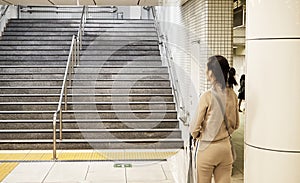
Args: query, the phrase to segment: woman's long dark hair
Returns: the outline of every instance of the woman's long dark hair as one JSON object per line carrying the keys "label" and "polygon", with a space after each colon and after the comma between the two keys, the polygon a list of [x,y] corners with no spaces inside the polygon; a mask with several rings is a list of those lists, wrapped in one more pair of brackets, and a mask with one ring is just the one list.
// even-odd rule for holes
{"label": "woman's long dark hair", "polygon": [[232,66],[229,70],[228,82],[228,86],[231,88],[233,88],[233,85],[236,85],[234,86],[238,85],[238,84],[234,76],[235,76],[236,72],[236,71]]}
{"label": "woman's long dark hair", "polygon": [[[225,57],[218,55],[213,56],[208,58],[207,67],[208,70],[211,70],[215,77],[216,81],[220,84],[223,90],[226,87],[227,83],[229,87],[232,87],[233,85],[237,85],[237,83],[234,77],[235,73],[235,70],[232,70],[229,65],[227,60]],[[232,72],[233,73],[228,73],[230,72],[230,68]]]}

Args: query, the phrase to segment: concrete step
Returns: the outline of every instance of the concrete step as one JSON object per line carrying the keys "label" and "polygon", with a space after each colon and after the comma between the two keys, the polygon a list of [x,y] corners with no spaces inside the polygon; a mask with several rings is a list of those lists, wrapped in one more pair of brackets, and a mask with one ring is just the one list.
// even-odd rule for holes
{"label": "concrete step", "polygon": [[84,111],[80,110],[78,111],[74,111],[68,110],[70,111],[64,111],[63,116],[64,119],[177,119],[177,112],[173,110],[127,110],[123,111],[119,110],[101,111]]}
{"label": "concrete step", "polygon": [[[75,76],[78,72],[78,74],[83,73],[90,73],[90,74],[94,73],[98,74],[99,73],[126,73],[130,74],[135,73],[145,73],[149,74],[156,73],[168,73],[168,71],[167,67],[129,67],[131,66],[123,67],[116,67],[96,66],[92,67],[88,66],[82,66],[84,65],[77,67],[74,69]],[[32,66],[28,65],[18,66],[4,65],[0,66],[0,73],[48,73],[46,72],[53,73],[64,73],[65,71],[65,66],[50,66],[52,67],[46,66],[43,67],[39,66]]]}
{"label": "concrete step", "polygon": [[109,55],[113,56],[117,55],[122,56],[150,56],[150,55],[154,56],[158,56],[160,55],[160,51],[158,50],[92,50],[86,49],[88,50],[84,50],[81,52],[81,56],[83,57],[87,55],[91,56],[95,55],[96,56]]}
{"label": "concrete step", "polygon": [[[92,56],[84,55],[80,57],[81,62],[82,61],[90,60],[101,61],[115,61],[113,60],[122,61],[127,61],[138,60],[142,61],[151,60],[157,60],[157,61],[161,60],[161,57],[159,56],[133,56],[135,55],[129,56],[107,55],[108,56]],[[27,55],[17,56],[19,55],[11,56],[5,56],[5,55],[0,57],[0,61],[28,61],[38,60],[41,61],[54,61],[52,60],[61,61],[65,61],[66,63],[68,56],[66,55],[62,56],[48,55],[50,56],[36,55]]]}
{"label": "concrete step", "polygon": [[[106,35],[104,36],[99,36],[95,35],[97,36],[83,36],[83,41],[88,41],[92,42],[101,41],[115,41],[119,40],[126,41],[158,41],[158,37],[156,36],[111,36]],[[70,41],[72,40],[72,36],[47,36],[49,35],[41,36],[15,36],[5,35],[7,36],[3,36],[1,40],[8,41]]]}
{"label": "concrete step", "polygon": [[[17,23],[11,22],[7,25],[7,28],[24,28],[25,30],[29,28],[39,28],[43,29],[52,28],[71,28],[78,29],[79,25],[79,23],[70,23],[66,24],[58,23],[59,24],[51,23],[33,23],[21,22]],[[155,25],[151,23],[147,24],[137,23],[129,24],[125,24],[105,23],[97,23],[93,24],[90,23],[86,24],[85,23],[85,28],[101,28],[105,29],[114,28],[147,28],[152,29],[156,26]]]}
{"label": "concrete step", "polygon": [[88,80],[74,80],[73,82],[73,86],[109,86],[113,88],[113,87],[122,86],[162,86],[170,86],[170,81],[168,80],[159,79],[153,80],[140,79],[138,80],[127,80],[123,79],[125,80],[98,80],[94,81]]}
{"label": "concrete step", "polygon": [[[92,92],[89,93],[91,94],[81,94],[76,92],[78,91],[74,90],[72,91],[72,90],[68,92],[74,92],[73,94],[68,94],[68,98],[67,96],[69,102],[173,102],[173,95],[169,94],[132,94],[128,93],[120,94],[116,94],[112,93],[108,94],[96,94]],[[58,102],[60,94],[0,94],[0,101],[3,102],[36,102],[34,103],[43,102]]]}
{"label": "concrete step", "polygon": [[53,114],[54,114],[56,110],[54,112],[54,110],[52,111],[0,111],[0,119],[3,120],[19,120],[28,119],[26,120],[33,119],[37,119],[41,120],[48,119],[53,119]]}
{"label": "concrete step", "polygon": [[[158,35],[157,34],[155,31],[137,31],[133,32],[133,31],[128,32],[120,31],[113,31],[97,32],[91,31],[87,32],[87,30],[84,34],[84,37],[89,36],[108,36],[113,37],[111,36],[122,37],[132,37],[143,36],[147,37],[154,36],[154,37]],[[66,31],[62,32],[45,32],[47,31],[39,32],[33,32],[29,31],[23,32],[15,32],[9,31],[11,32],[5,32],[4,31],[3,36],[38,36],[42,37],[49,36],[68,36],[72,37],[72,36],[77,34],[77,31],[67,32]]]}
{"label": "concrete step", "polygon": [[[113,56],[117,55],[124,56],[131,56],[131,55],[141,56],[150,55],[148,56],[155,55],[160,55],[160,51],[158,50],[152,51],[154,50],[138,50],[134,51],[126,50],[113,50],[109,51],[103,50],[84,50],[82,51],[81,52],[81,56],[83,57],[86,55],[93,56],[113,55]],[[9,50],[1,51],[0,49],[0,56],[12,56],[10,55],[17,56],[29,56],[38,55],[49,56],[53,55],[60,56],[68,56],[69,54],[69,50],[62,50],[58,51],[54,50],[48,50],[44,51],[30,50],[26,51],[20,50],[22,51],[14,50]]]}
{"label": "concrete step", "polygon": [[[159,86],[155,87],[151,86],[134,86],[130,87],[126,86],[107,87],[103,86],[74,86],[72,87],[68,87],[68,90],[80,94],[89,94],[93,93],[98,94],[150,94],[148,93],[155,94],[172,94],[172,90],[170,86]],[[3,94],[60,94],[61,88],[61,86],[17,86],[15,87],[0,87],[0,93]]]}
{"label": "concrete step", "polygon": [[46,57],[47,56],[55,55],[58,56],[62,56],[67,57],[69,53],[69,50],[54,51],[50,50],[46,51],[39,51],[33,50],[23,51],[9,50],[1,51],[0,49],[0,55],[1,57],[6,56],[29,56],[27,57],[41,55]]}
{"label": "concrete step", "polygon": [[[90,51],[98,50],[105,51],[111,51],[115,50],[122,51],[158,51],[159,49],[158,45],[149,45],[151,46],[143,45],[122,45],[116,46],[118,45],[112,46],[101,46],[85,45],[87,46],[83,46],[83,51],[89,50]],[[69,51],[70,49],[70,45],[54,45],[56,46],[48,45],[22,45],[1,45],[0,48],[0,50],[11,51],[22,51],[20,50],[27,51],[33,51],[31,50],[42,51],[54,50],[58,51],[65,50]]]}
{"label": "concrete step", "polygon": [[[98,39],[90,41],[84,41],[82,42],[83,46],[119,46],[117,47],[124,46],[158,46],[158,40],[98,40],[99,38]],[[68,46],[70,47],[71,42],[71,38],[70,40],[53,40],[55,41],[49,40],[44,41],[46,40],[41,41],[37,40],[26,40],[22,41],[10,40],[0,40],[0,45],[3,46],[7,46],[18,45],[23,46],[27,45],[32,46],[30,45],[39,46]]]}
{"label": "concrete step", "polygon": [[[73,120],[63,119],[63,128],[66,129],[133,129],[140,129],[147,128],[145,129],[170,128],[178,128],[179,124],[179,121],[175,119],[174,120],[170,119],[158,120],[153,119],[149,120],[145,119],[121,119],[101,120],[103,119],[95,120],[87,120],[83,119],[79,120]],[[53,120],[0,120],[0,129],[4,130],[7,129],[53,129]]]}
{"label": "concrete step", "polygon": [[105,45],[106,46],[96,45],[92,44],[83,46],[83,50],[98,50],[109,51],[113,50],[126,51],[139,51],[139,50],[143,51],[147,50],[148,51],[155,51],[159,50],[159,45],[147,45],[147,42],[141,43],[142,44],[134,43],[115,45],[109,45],[113,43],[114,42],[110,42]]}
{"label": "concrete step", "polygon": [[47,79],[41,80],[31,80],[27,79],[21,80],[22,79],[17,80],[13,80],[12,79],[8,80],[0,80],[0,86],[9,86],[13,87],[22,86],[61,86],[63,82],[62,83],[62,79],[60,80],[51,80]]}
{"label": "concrete step", "polygon": [[[33,27],[35,26],[28,27],[24,30],[24,28],[22,27],[18,27],[10,26],[5,29],[5,32],[48,32],[70,32],[77,33],[78,29],[78,26],[70,27]],[[152,27],[120,27],[116,26],[111,28],[95,27],[85,27],[84,31],[87,32],[141,32],[139,31],[148,32],[152,32],[157,30],[155,28],[151,26]],[[123,24],[119,25],[122,26],[122,25]]]}
{"label": "concrete step", "polygon": [[[18,65],[46,65],[51,66],[49,65],[62,66],[66,66],[66,60],[31,60],[0,60],[0,64],[1,66],[5,65],[9,66]],[[92,63],[97,63],[97,61],[92,61],[90,62],[86,62],[90,65],[95,65]],[[102,61],[100,62],[104,63],[106,62]]]}
{"label": "concrete step", "polygon": [[[70,45],[58,45],[54,46],[50,45],[49,46],[45,45],[32,45],[28,44],[30,45],[0,45],[0,50],[3,51],[69,51],[70,49]],[[0,42],[1,44],[1,40]]]}
{"label": "concrete step", "polygon": [[[97,73],[105,74],[103,73],[111,74],[118,73],[136,74],[146,73],[149,74],[164,73],[168,73],[168,68],[165,66],[151,67],[137,66],[129,65],[117,67],[118,66],[109,67],[111,66],[101,66],[95,65],[97,66],[82,65],[78,65],[80,66],[76,67],[74,72],[75,74],[84,73],[88,73],[92,74],[95,73],[99,74]],[[147,56],[144,57],[147,58]]]}
{"label": "concrete step", "polygon": [[[177,119],[177,112],[173,110],[133,110],[127,111],[129,110],[123,111],[119,110],[101,111],[80,111],[82,110],[76,111],[71,110],[67,111],[63,111],[63,119]],[[44,119],[52,119],[55,111],[0,111],[0,119],[5,120],[10,120],[12,119],[17,120],[21,119],[21,120]]]}
{"label": "concrete step", "polygon": [[98,19],[94,18],[92,19],[87,19],[87,24],[152,24],[150,25],[154,24],[154,20],[148,19]]}
{"label": "concrete step", "polygon": [[66,62],[68,58],[68,56],[67,55],[59,56],[54,56],[56,55],[51,56],[35,55],[25,55],[21,56],[15,55],[17,56],[2,56],[0,57],[0,61],[31,61],[35,60],[50,61],[54,60],[58,61],[62,61]]}
{"label": "concrete step", "polygon": [[[176,129],[63,129],[63,139],[121,139],[139,139],[166,138],[170,139],[175,138],[180,138],[181,134],[180,130]],[[53,139],[53,129],[34,129],[12,130],[5,130],[0,130],[0,140],[17,139]],[[57,129],[57,138],[59,138],[59,132]]]}
{"label": "concrete step", "polygon": [[[80,65],[94,66],[113,67],[151,67],[163,67],[162,62],[161,60],[141,60],[137,59],[135,60],[109,60],[105,61],[89,60],[83,60],[79,61],[82,63]],[[143,58],[145,58],[144,56]]]}
{"label": "concrete step", "polygon": [[[132,60],[133,61],[127,60],[129,61],[124,60],[116,61],[117,60],[109,61],[111,60],[106,61],[86,60],[81,60],[80,64],[82,65],[97,66],[101,66],[118,67],[135,66],[142,67],[140,66],[146,67],[144,66],[155,67],[162,66],[162,62],[158,60],[150,60],[146,61]],[[37,60],[31,61],[25,60],[23,61],[0,61],[0,65],[37,65],[62,66],[66,66],[66,61],[55,61],[49,60],[45,61],[41,60]]]}
{"label": "concrete step", "polygon": [[[175,104],[172,102],[152,102],[154,101],[148,102],[117,102],[117,100],[110,102],[98,102],[88,101],[78,102],[76,101],[80,99],[76,99],[71,102],[68,102],[67,110],[149,110],[153,109],[158,110],[175,110]],[[19,111],[23,110],[27,111],[32,110],[38,111],[49,110],[56,110],[58,105],[58,102],[21,102],[17,101],[19,102],[0,102],[0,110],[7,111],[7,110],[12,111]]]}
{"label": "concrete step", "polygon": [[[97,149],[101,150],[106,149],[123,149],[121,150],[128,149],[184,149],[184,144],[181,138],[173,139],[163,139],[156,138],[152,139],[121,139],[123,140],[117,139],[67,139],[60,141],[59,140],[57,144],[57,148],[62,150],[67,149],[67,150],[74,149],[92,149],[97,150]],[[6,149],[15,150],[32,150],[36,149],[53,150],[53,140],[39,140],[33,139],[31,140],[0,140],[0,150],[8,150]]]}
{"label": "concrete step", "polygon": [[15,18],[11,18],[13,19],[10,19],[10,23],[25,23],[23,22],[32,23],[37,23],[39,22],[43,23],[48,22],[46,23],[50,22],[59,24],[58,23],[64,24],[73,23],[80,23],[80,18],[67,18],[57,19],[53,19],[47,18],[49,19],[43,18],[35,18],[37,19],[31,18],[23,18],[19,19]]}
{"label": "concrete step", "polygon": [[[153,24],[154,22],[153,20],[143,19],[99,19],[93,18],[91,19],[87,19],[87,24],[104,24],[108,23],[113,24]],[[73,19],[75,18],[69,19],[63,19],[65,18],[59,19],[46,19],[42,18],[32,19],[25,19],[21,18],[23,19],[10,19],[10,22],[13,23],[45,23],[45,22],[49,24],[63,24],[74,23],[78,24],[80,23],[80,19],[79,18]]]}
{"label": "concrete step", "polygon": [[4,80],[15,79],[13,80],[22,79],[53,79],[57,80],[58,79],[62,80],[64,76],[64,74],[62,73],[32,73],[34,74],[26,73],[0,73],[0,80]]}
{"label": "concrete step", "polygon": [[[78,79],[88,79],[92,78],[103,79],[112,79],[116,80],[121,79],[130,79],[134,80],[143,79],[169,79],[169,77],[168,73],[139,73],[74,73],[76,74],[72,77]],[[48,73],[0,73],[0,80],[5,79],[60,79],[62,80],[64,76],[64,73],[52,73],[46,72]]]}
{"label": "concrete step", "polygon": [[157,60],[161,61],[161,56],[157,55],[149,56],[151,55],[137,55],[125,56],[115,55],[97,56],[98,55],[92,56],[87,55],[83,55],[80,57],[80,61],[84,61],[88,60],[88,61],[92,60],[99,61],[135,61],[133,60],[144,61],[150,60],[152,61],[154,60],[159,61]]}
{"label": "concrete step", "polygon": [[[144,80],[146,79],[140,80],[142,79],[136,80],[77,80],[77,79],[72,81],[74,87],[75,86],[105,86],[109,87],[126,86],[170,86],[170,81],[168,80]],[[12,79],[3,80],[5,79],[1,80],[0,81],[0,86],[14,86],[12,87],[21,86],[61,86],[62,84],[62,79],[57,80],[51,79],[17,79],[14,80]]]}

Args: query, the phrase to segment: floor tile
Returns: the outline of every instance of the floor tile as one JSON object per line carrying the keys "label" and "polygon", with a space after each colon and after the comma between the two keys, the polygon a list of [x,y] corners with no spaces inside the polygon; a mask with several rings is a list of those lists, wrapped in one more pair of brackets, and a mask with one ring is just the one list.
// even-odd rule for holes
{"label": "floor tile", "polygon": [[50,172],[47,176],[45,180],[45,183],[62,182],[70,182],[74,181],[78,182],[83,181],[85,180],[90,162],[58,162],[56,163],[55,163]]}
{"label": "floor tile", "polygon": [[156,182],[163,181],[167,181],[167,178],[163,170],[162,165],[158,163],[156,164],[148,164],[144,163],[146,164],[135,165],[134,164],[132,168],[126,168],[127,178],[128,182],[139,182],[148,181]]}
{"label": "floor tile", "polygon": [[117,182],[119,183],[126,182],[125,169],[126,168],[115,168],[114,166],[114,162],[93,162],[89,165],[89,169],[86,177],[86,181],[95,182],[99,183],[100,182]]}
{"label": "floor tile", "polygon": [[3,182],[8,183],[13,183],[20,182],[18,183],[32,182],[30,183],[37,182],[42,182],[47,175],[54,163],[50,162],[48,163],[20,163],[3,181]]}

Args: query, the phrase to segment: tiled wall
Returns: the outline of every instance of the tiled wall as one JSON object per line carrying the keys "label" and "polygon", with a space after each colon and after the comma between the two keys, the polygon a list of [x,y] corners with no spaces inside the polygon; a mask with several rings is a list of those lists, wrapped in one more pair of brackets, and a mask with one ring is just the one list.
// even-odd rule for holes
{"label": "tiled wall", "polygon": [[194,109],[198,100],[199,94],[203,93],[209,86],[206,80],[205,71],[206,63],[208,57],[217,54],[225,56],[232,66],[233,58],[233,32],[232,28],[233,24],[233,0],[189,0],[182,6],[178,5],[159,7],[159,17],[163,31],[168,37],[171,44],[172,55],[174,59],[174,67],[177,73],[184,100],[186,104],[186,108],[190,110]]}
{"label": "tiled wall", "polygon": [[230,0],[191,0],[182,5],[182,15],[185,25],[187,25],[188,29],[191,33],[190,36],[191,44],[199,44],[198,64],[199,66],[201,78],[199,82],[200,82],[200,93],[209,87],[209,86],[205,78],[205,64],[209,56],[218,54],[226,57],[231,65],[233,65],[233,32],[232,28],[233,24],[233,2]]}
{"label": "tiled wall", "polygon": [[205,5],[203,10],[207,12],[208,18],[204,18],[208,26],[204,27],[207,28],[204,34],[208,36],[208,47],[212,54],[220,54],[226,57],[232,65],[233,55],[232,57],[233,51],[233,43],[232,45],[233,37],[233,5],[231,0],[205,0],[206,7]]}

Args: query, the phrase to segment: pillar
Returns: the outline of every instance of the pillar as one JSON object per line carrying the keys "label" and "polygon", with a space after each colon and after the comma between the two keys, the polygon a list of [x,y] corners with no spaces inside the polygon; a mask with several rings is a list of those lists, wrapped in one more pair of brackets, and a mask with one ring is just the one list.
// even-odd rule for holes
{"label": "pillar", "polygon": [[300,0],[288,0],[284,1],[278,0],[247,0],[246,47],[246,60],[247,64],[246,83],[246,115],[245,138],[245,183],[281,183],[285,182],[292,183],[300,183],[300,177],[300,87]]}

